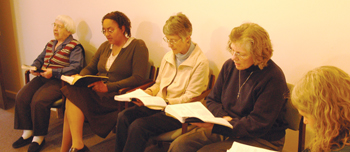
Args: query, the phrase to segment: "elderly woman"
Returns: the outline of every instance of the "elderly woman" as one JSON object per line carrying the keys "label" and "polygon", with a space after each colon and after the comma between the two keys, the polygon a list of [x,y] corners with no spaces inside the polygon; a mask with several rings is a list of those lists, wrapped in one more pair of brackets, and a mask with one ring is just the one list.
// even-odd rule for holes
{"label": "elderly woman", "polygon": [[[163,32],[165,35],[164,39],[168,44],[172,51],[167,53],[163,58],[160,67],[159,73],[155,84],[145,90],[145,92],[151,95],[161,97],[166,100],[170,104],[180,104],[189,101],[190,99],[199,95],[207,88],[209,69],[208,61],[198,45],[191,41],[192,26],[188,18],[183,13],[178,13],[178,14],[170,17],[166,22],[163,28]],[[125,110],[118,114],[117,130],[116,135],[116,152],[143,152],[150,137],[159,135],[162,133],[181,128],[181,123],[176,119],[172,117],[166,116],[164,112],[160,110],[154,110],[143,106],[141,102],[135,101],[136,105]]]}
{"label": "elderly woman", "polygon": [[71,36],[75,33],[75,28],[74,21],[68,16],[62,15],[58,15],[53,24],[53,32],[55,39],[47,43],[42,53],[34,61],[32,65],[45,72],[40,72],[30,71],[32,75],[36,76],[19,91],[16,96],[14,128],[17,129],[23,130],[23,134],[17,141],[12,144],[13,148],[19,148],[31,143],[29,147],[28,151],[32,152],[40,151],[45,142],[44,136],[47,135],[50,115],[50,108],[53,102],[54,102],[62,97],[61,89],[61,83],[60,79],[61,75],[70,75],[79,73],[83,67],[84,59],[84,51],[82,45]]}
{"label": "elderly woman", "polygon": [[293,104],[304,118],[304,123],[309,125],[311,129],[315,131],[315,137],[311,142],[310,149],[305,151],[318,152],[330,152],[328,151],[346,152],[350,151],[350,79],[349,75],[340,69],[332,66],[323,66],[308,72],[295,86],[292,92],[291,98]]}
{"label": "elderly woman", "polygon": [[226,151],[231,147],[233,142],[236,141],[250,145],[279,151],[283,148],[285,132],[287,125],[284,120],[285,104],[287,100],[285,96],[288,92],[286,81],[283,73],[277,64],[270,59],[272,55],[273,51],[270,39],[268,33],[259,25],[252,23],[246,23],[234,28],[229,36],[229,49],[233,55],[232,58],[226,61],[223,66],[214,87],[207,98],[207,108],[212,112],[214,116],[224,118],[232,124],[233,129],[219,125],[210,123],[192,123],[199,127],[181,136],[172,142],[169,151],[173,152],[214,151]]}
{"label": "elderly woman", "polygon": [[79,151],[88,151],[88,148],[84,145],[82,136],[83,132],[83,124],[85,119],[89,122],[91,130],[99,136],[105,138],[115,126],[117,120],[118,104],[113,98],[117,93],[117,91],[121,88],[137,86],[144,82],[146,76],[148,61],[148,50],[143,40],[133,38],[130,31],[131,25],[129,18],[121,12],[115,11],[105,15],[102,20],[102,32],[108,40],[99,47],[92,60],[80,73],[80,75],[100,75],[109,77],[108,81],[104,82],[100,81],[91,84],[87,87],[66,86],[60,89],[67,98],[66,105],[66,111],[64,121],[63,135],[61,151],[66,152],[70,149],[71,152]]}

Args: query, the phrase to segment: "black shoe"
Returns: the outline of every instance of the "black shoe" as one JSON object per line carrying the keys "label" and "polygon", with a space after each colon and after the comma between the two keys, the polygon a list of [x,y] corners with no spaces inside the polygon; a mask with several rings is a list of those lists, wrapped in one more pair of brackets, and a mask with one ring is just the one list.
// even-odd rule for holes
{"label": "black shoe", "polygon": [[23,139],[23,137],[21,137],[16,141],[12,144],[12,147],[15,148],[19,148],[27,145],[31,143],[32,142],[33,136],[31,136],[31,137],[27,139]]}
{"label": "black shoe", "polygon": [[28,152],[39,152],[45,143],[45,138],[40,145],[36,142],[32,142],[29,147],[28,150]]}
{"label": "black shoe", "polygon": [[90,152],[90,151],[86,145],[85,144],[83,148],[79,150],[75,148],[71,147],[73,148],[70,148],[69,152]]}

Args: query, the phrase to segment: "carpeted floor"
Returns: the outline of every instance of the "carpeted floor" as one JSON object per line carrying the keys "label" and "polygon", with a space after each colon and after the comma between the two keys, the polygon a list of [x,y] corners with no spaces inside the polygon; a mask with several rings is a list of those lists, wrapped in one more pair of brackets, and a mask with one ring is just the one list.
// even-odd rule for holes
{"label": "carpeted floor", "polygon": [[[12,149],[12,143],[18,139],[22,135],[22,131],[13,129],[14,122],[14,107],[13,105],[14,101],[10,101],[10,108],[6,110],[0,108],[0,152],[27,152],[28,145],[24,147],[16,149]],[[96,135],[90,130],[89,126],[86,122],[84,125],[83,134],[84,143],[88,146],[91,151],[96,152],[114,152],[115,133],[110,133],[105,139],[101,138]],[[56,118],[56,113],[52,111],[51,114],[49,129],[49,132],[47,136],[45,136],[46,143],[41,151],[46,152],[58,152],[60,149],[62,137],[63,119]],[[152,145],[147,147],[146,151],[154,152],[159,151],[157,152],[167,151],[163,149],[159,149]]]}

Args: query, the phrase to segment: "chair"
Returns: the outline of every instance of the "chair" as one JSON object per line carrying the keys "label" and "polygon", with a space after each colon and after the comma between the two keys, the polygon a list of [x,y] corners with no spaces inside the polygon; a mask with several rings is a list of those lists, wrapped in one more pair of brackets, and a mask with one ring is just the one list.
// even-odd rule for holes
{"label": "chair", "polygon": [[[57,115],[57,118],[63,118],[64,116],[65,104],[65,99],[66,99],[64,95],[62,95],[62,98],[54,102],[51,107],[51,111],[56,111]],[[93,52],[89,52],[88,50],[83,50],[84,58],[85,59],[83,65],[84,67],[91,61],[94,54]],[[30,71],[28,70],[26,71],[25,72],[25,83],[28,83],[30,80]],[[63,80],[62,82],[62,87],[67,84]]]}
{"label": "chair", "polygon": [[[300,152],[304,150],[305,148],[305,129],[306,125],[303,122],[303,118],[299,113],[297,109],[292,105],[290,98],[288,98],[288,100],[286,104],[286,113],[285,118],[288,124],[288,128],[292,130],[297,131],[299,130],[298,150],[298,152]],[[290,91],[291,92],[294,86],[294,85],[288,83],[287,85]]]}
{"label": "chair", "polygon": [[[187,123],[183,123],[182,126],[182,128],[179,128],[179,129],[164,133],[155,137],[152,137],[151,140],[153,140],[155,144],[156,144],[160,147],[163,147],[162,142],[170,142],[174,140],[182,134],[183,134],[195,128],[197,126],[191,125],[190,125]],[[215,76],[212,71],[213,70],[210,70],[208,87],[202,94],[198,96],[193,98],[189,101],[187,102],[204,101],[206,100],[203,100],[207,97],[213,87],[215,83]],[[205,106],[205,103],[204,104]]]}

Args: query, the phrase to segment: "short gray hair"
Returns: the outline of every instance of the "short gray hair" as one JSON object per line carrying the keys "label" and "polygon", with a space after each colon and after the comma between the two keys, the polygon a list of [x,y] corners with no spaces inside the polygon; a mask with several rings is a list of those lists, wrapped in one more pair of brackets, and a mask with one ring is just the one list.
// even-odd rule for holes
{"label": "short gray hair", "polygon": [[183,39],[187,37],[192,35],[192,25],[188,18],[181,12],[176,15],[171,16],[166,22],[163,28],[163,33],[166,35],[177,35],[181,37]]}
{"label": "short gray hair", "polygon": [[70,32],[72,34],[74,34],[76,31],[76,27],[74,22],[72,18],[66,15],[59,15],[56,17],[56,21],[57,20],[63,23],[65,28],[66,28],[66,30]]}

